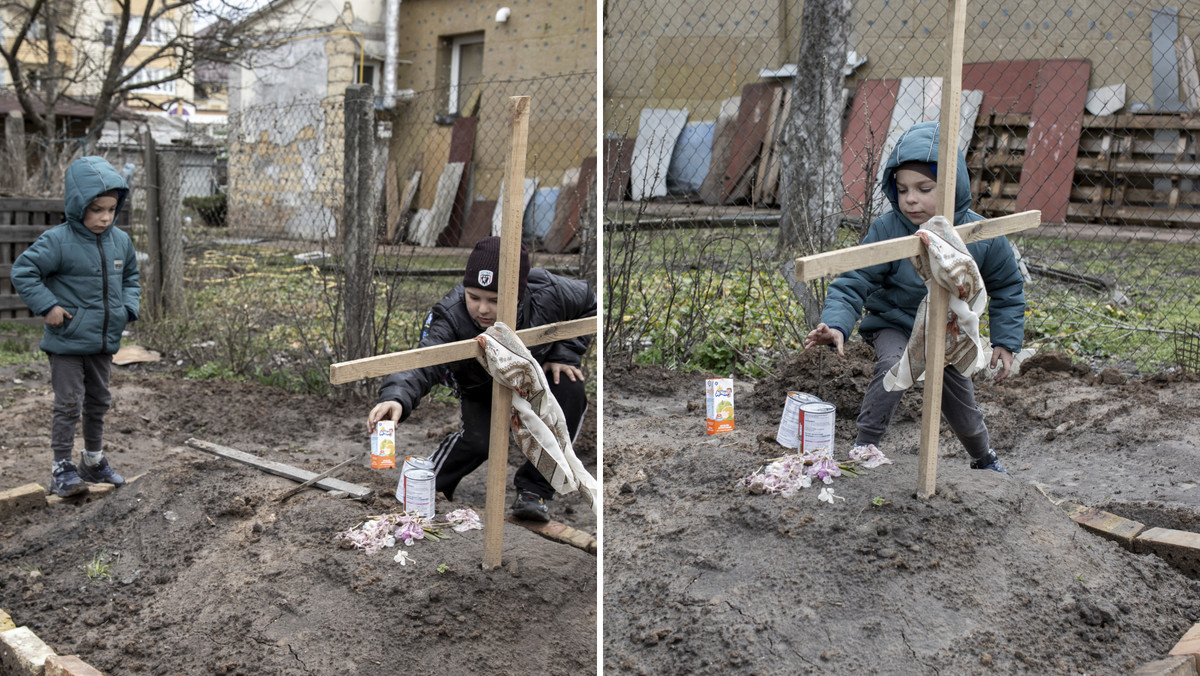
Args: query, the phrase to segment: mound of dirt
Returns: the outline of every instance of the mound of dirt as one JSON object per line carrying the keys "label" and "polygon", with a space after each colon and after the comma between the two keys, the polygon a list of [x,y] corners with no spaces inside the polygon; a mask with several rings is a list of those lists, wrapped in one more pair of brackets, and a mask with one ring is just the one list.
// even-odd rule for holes
{"label": "mound of dirt", "polygon": [[917,498],[920,391],[909,392],[883,443],[894,464],[833,480],[833,504],[817,499],[821,482],[790,497],[752,493],[739,481],[788,451],[774,441],[788,389],[814,393],[838,405],[837,456],[844,461],[853,438],[853,422],[872,368],[870,351],[855,341],[845,360],[820,349],[799,355],[760,383],[735,382],[736,430],[712,437],[704,435],[703,374],[670,397],[653,393],[663,374],[654,369],[633,369],[605,379],[605,669],[618,673],[824,673],[837,674],[1054,673],[1123,674],[1164,655],[1200,617],[1200,584],[1153,555],[1135,555],[1078,527],[1050,498],[1095,506],[1153,526],[1194,529],[1200,505],[1197,482],[1200,388],[1193,379],[1101,377],[1084,368],[1046,369],[1055,359],[1027,362],[1024,373],[1001,384],[978,380],[978,395],[997,449],[1012,476],[969,469],[966,453],[947,431],[940,439],[936,494],[928,499]]}
{"label": "mound of dirt", "polygon": [[[340,546],[336,535],[373,516],[398,511],[394,493],[399,470],[371,470],[365,457],[337,478],[372,488],[378,497],[364,502],[333,498],[311,489],[281,502],[277,499],[296,483],[183,445],[192,436],[319,473],[366,449],[366,404],[290,394],[252,384],[185,380],[173,374],[115,369],[106,451],[115,469],[137,480],[105,497],[49,507],[6,519],[0,529],[0,606],[61,654],[75,654],[104,672],[164,674],[595,673],[597,661],[597,557],[507,522],[504,527],[502,568],[482,570],[483,531],[467,531],[438,542],[419,541],[407,549],[415,561],[402,565],[394,560],[396,547],[373,554]],[[0,490],[48,480],[50,393],[45,364],[0,370]],[[459,417],[454,404],[424,404],[398,431],[397,454],[428,453]],[[439,515],[464,506],[483,512],[486,465],[464,480],[454,503],[438,500]],[[594,533],[595,516],[576,494],[552,501],[552,518]],[[576,449],[594,472],[595,444]],[[594,438],[595,421],[589,418],[580,439]],[[513,451],[508,469],[510,479],[520,460]]]}

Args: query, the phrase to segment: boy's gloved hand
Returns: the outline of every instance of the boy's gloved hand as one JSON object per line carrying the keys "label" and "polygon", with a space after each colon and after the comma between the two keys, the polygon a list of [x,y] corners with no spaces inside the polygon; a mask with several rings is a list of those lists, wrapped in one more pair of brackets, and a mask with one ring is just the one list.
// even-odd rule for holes
{"label": "boy's gloved hand", "polygon": [[60,306],[56,305],[45,315],[44,323],[55,328],[61,327],[67,321],[74,317]]}
{"label": "boy's gloved hand", "polygon": [[804,349],[808,349],[815,346],[824,345],[833,345],[836,349],[839,357],[844,357],[844,347],[843,347],[845,336],[840,330],[830,327],[824,323],[820,323],[817,327],[810,332],[806,338],[804,344]]}

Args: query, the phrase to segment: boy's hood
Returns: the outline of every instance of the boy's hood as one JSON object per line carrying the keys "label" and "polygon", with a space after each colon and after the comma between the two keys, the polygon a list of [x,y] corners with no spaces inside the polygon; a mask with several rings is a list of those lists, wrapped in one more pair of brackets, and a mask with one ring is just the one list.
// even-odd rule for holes
{"label": "boy's hood", "polygon": [[[909,221],[898,208],[894,177],[895,170],[904,163],[914,161],[936,165],[938,161],[939,123],[935,121],[916,123],[901,135],[888,159],[882,179],[882,190],[891,204],[895,214],[915,230],[916,226]],[[955,223],[959,223],[971,206],[970,180],[963,153],[959,150],[958,155],[955,188]]]}
{"label": "boy's hood", "polygon": [[64,200],[66,221],[79,228],[83,228],[83,219],[87,207],[98,196],[105,192],[115,189],[119,191],[117,215],[119,215],[128,194],[128,184],[104,158],[96,156],[85,156],[74,161],[68,168],[65,175],[65,193]]}

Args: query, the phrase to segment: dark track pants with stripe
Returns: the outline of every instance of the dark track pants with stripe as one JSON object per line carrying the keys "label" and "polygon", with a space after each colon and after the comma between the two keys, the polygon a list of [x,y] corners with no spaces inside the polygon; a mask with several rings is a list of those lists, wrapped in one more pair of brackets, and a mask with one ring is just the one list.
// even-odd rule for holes
{"label": "dark track pants with stripe", "polygon": [[[482,397],[465,397],[461,399],[462,429],[444,438],[431,457],[436,469],[436,490],[444,493],[447,499],[453,499],[453,493],[460,481],[488,459],[491,409],[491,388],[480,388],[487,393]],[[587,408],[585,385],[583,381],[571,381],[563,376],[559,384],[549,383],[551,392],[563,411],[571,441],[575,441]],[[547,500],[552,498],[554,491],[551,485],[527,459],[515,474],[514,485],[518,491],[531,491]]]}

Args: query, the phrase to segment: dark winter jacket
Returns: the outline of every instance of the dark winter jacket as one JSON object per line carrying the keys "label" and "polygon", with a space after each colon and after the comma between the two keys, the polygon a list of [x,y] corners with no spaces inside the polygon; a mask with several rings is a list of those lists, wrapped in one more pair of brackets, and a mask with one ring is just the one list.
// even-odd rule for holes
{"label": "dark winter jacket", "polygon": [[[557,322],[596,316],[596,299],[586,282],[555,275],[542,268],[532,268],[529,272],[526,291],[518,305],[517,330]],[[402,421],[408,417],[425,394],[449,372],[460,397],[479,398],[490,396],[492,384],[491,376],[476,359],[468,359],[444,365],[415,369],[389,375],[383,382],[379,401],[397,401],[403,406]],[[463,286],[461,282],[432,308],[426,319],[422,337],[417,347],[424,347],[472,339],[484,332],[467,311]],[[539,364],[556,363],[578,366],[590,343],[589,336],[531,346],[530,351]]]}
{"label": "dark winter jacket", "polygon": [[[830,285],[820,321],[848,336],[866,308],[859,332],[868,333],[884,328],[894,328],[910,335],[919,303],[927,293],[926,285],[910,262],[907,258],[844,273]],[[1023,341],[1025,303],[1022,278],[1012,249],[1005,236],[966,245],[980,269],[989,299],[988,308],[991,345],[1003,346],[1014,353],[1020,351]],[[881,188],[892,205],[892,211],[878,217],[872,222],[862,243],[866,244],[914,234],[918,228],[898,209],[894,173],[899,166],[912,160],[936,165],[938,154],[938,122],[916,124],[901,136],[887,162]],[[982,216],[970,210],[970,183],[965,161],[960,151],[957,166],[954,221],[956,225],[982,220]]]}
{"label": "dark winter jacket", "polygon": [[81,157],[71,164],[65,175],[65,222],[45,232],[17,258],[12,267],[11,278],[14,287],[31,311],[44,316],[57,304],[72,316],[59,327],[45,326],[40,348],[47,353],[66,355],[113,354],[118,351],[124,326],[138,316],[140,292],[137,259],[130,237],[113,224],[97,236],[83,225],[84,212],[95,198],[110,190],[119,190],[117,214],[124,205],[128,190],[127,183],[103,157]]}

